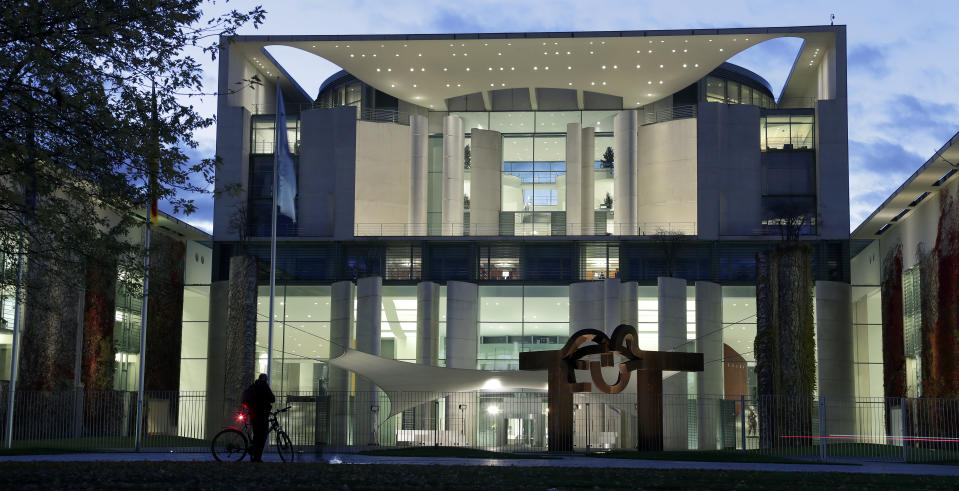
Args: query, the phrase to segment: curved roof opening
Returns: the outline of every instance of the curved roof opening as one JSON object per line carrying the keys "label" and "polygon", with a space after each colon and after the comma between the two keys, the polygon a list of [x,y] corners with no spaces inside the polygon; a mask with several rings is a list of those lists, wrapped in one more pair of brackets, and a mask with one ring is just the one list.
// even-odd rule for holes
{"label": "curved roof opening", "polygon": [[319,92],[321,84],[334,73],[341,71],[340,67],[326,59],[308,51],[296,47],[279,45],[271,45],[264,48],[276,61],[282,68],[313,100]]}
{"label": "curved roof opening", "polygon": [[793,68],[794,63],[804,43],[804,39],[797,37],[780,37],[759,43],[744,50],[729,59],[728,63],[734,64],[753,72],[767,81],[774,97],[778,100]]}

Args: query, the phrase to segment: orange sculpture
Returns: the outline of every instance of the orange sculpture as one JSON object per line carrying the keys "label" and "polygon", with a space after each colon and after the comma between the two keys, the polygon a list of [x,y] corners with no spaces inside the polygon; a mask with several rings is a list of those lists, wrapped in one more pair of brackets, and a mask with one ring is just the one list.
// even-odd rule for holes
{"label": "orange sculpture", "polygon": [[[704,362],[702,353],[647,351],[639,350],[637,333],[633,326],[622,324],[615,328],[611,337],[596,329],[583,329],[573,334],[561,350],[557,350],[520,353],[520,370],[548,370],[548,452],[569,452],[573,450],[573,393],[590,392],[594,384],[601,392],[613,394],[622,392],[628,384],[633,371],[637,371],[637,415],[638,425],[637,448],[641,450],[663,450],[662,409],[662,371],[703,371]],[[616,354],[625,359],[618,364],[617,380],[612,384],[607,384],[602,375],[602,367],[614,367]],[[575,372],[577,370],[589,370],[592,382],[577,382]]]}

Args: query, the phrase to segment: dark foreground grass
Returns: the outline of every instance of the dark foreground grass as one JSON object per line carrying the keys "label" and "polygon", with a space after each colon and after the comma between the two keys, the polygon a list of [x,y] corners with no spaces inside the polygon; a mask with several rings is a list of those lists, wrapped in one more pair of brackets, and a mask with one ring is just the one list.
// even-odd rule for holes
{"label": "dark foreground grass", "polygon": [[419,457],[442,458],[479,458],[502,459],[557,459],[558,457],[543,456],[535,454],[528,454],[497,452],[471,448],[439,446],[422,446],[418,447],[398,448],[361,451],[361,455],[378,456]]}
{"label": "dark foreground grass", "polygon": [[589,454],[589,456],[599,458],[628,459],[655,460],[681,461],[714,462],[761,463],[815,464],[821,464],[817,461],[806,459],[796,459],[764,454],[752,451],[707,451],[660,451],[656,452],[636,451],[613,451]]}
{"label": "dark foreground grass", "polygon": [[822,473],[799,473],[626,469],[597,469],[542,467],[489,467],[467,466],[286,464],[277,463],[136,462],[30,463],[0,463],[0,489],[113,489],[117,488],[192,489],[425,489],[595,489],[797,489],[956,489],[957,479],[932,476],[911,476]]}

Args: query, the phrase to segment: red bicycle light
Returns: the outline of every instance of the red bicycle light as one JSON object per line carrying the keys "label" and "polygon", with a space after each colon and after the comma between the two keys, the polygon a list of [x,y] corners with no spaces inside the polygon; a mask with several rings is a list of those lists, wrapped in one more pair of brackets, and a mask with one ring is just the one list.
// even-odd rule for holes
{"label": "red bicycle light", "polygon": [[237,420],[239,421],[243,421],[244,417],[244,416],[242,413],[237,415]]}

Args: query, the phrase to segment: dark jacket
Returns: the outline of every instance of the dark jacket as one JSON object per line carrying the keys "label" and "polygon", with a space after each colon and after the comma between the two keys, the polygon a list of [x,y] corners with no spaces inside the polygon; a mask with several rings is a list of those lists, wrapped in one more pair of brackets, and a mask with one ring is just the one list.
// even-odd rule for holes
{"label": "dark jacket", "polygon": [[268,415],[273,403],[275,402],[275,397],[269,385],[266,381],[258,380],[253,383],[254,393],[253,404],[250,409],[255,415],[260,416]]}

